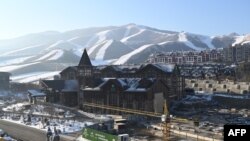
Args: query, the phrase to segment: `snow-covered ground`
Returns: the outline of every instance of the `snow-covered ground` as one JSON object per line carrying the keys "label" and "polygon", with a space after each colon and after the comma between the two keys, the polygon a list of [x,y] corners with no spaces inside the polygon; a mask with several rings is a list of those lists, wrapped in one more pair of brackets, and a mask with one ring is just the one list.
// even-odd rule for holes
{"label": "snow-covered ground", "polygon": [[24,103],[18,103],[6,106],[7,107],[2,108],[3,111],[14,112],[24,112],[22,113],[26,114],[30,113],[29,114],[45,116],[62,117],[68,118],[73,117],[76,115],[67,110],[64,110],[60,108],[51,107],[43,105],[31,105],[27,102],[22,102]]}
{"label": "snow-covered ground", "polygon": [[4,111],[19,111],[25,108],[23,107],[29,103],[25,102],[23,103],[19,103],[7,106],[7,107],[1,109]]}
{"label": "snow-covered ground", "polygon": [[[66,111],[63,109],[58,108],[50,107],[43,105],[30,105],[26,102],[22,102],[24,103],[18,103],[7,106],[1,110],[5,111],[17,111],[25,113],[23,114],[25,115],[16,116],[5,114],[1,119],[16,123],[33,127],[42,130],[47,130],[48,126],[49,127],[53,130],[55,128],[64,134],[80,131],[84,128],[82,127],[88,126],[94,124],[93,122],[85,121],[81,122],[83,121],[74,120],[69,117],[74,117],[75,115],[69,111]],[[33,116],[31,117],[31,121],[28,121],[28,114],[45,116],[47,117]],[[50,124],[45,123],[43,119],[47,118]],[[64,118],[57,118],[59,117],[66,117]],[[55,118],[50,118],[50,117],[54,117]],[[70,119],[66,119],[66,118],[70,118]]]}
{"label": "snow-covered ground", "polygon": [[51,125],[46,125],[42,123],[41,118],[36,117],[32,117],[31,120],[31,122],[23,122],[23,118],[24,119],[22,116],[19,120],[14,120],[12,117],[8,116],[4,116],[3,119],[4,120],[11,122],[13,122],[19,124],[28,126],[45,131],[47,131],[48,127],[50,127],[54,133],[54,131],[53,129],[55,128],[61,132],[59,133],[65,134],[72,133],[80,131],[86,126],[92,125],[94,123],[90,122],[86,121],[87,122],[81,122],[72,120],[58,119],[53,119],[49,120],[49,124]]}
{"label": "snow-covered ground", "polygon": [[80,136],[75,140],[78,141],[91,141],[84,138],[81,136]]}

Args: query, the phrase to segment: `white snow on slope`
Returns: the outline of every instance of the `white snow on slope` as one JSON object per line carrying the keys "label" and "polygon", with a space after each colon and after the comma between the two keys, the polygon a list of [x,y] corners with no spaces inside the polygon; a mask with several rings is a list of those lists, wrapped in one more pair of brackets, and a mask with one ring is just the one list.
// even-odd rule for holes
{"label": "white snow on slope", "polygon": [[61,50],[55,49],[57,50],[53,50],[48,53],[45,55],[37,59],[36,61],[39,61],[47,59],[48,60],[55,60],[61,57],[61,56],[65,53]]}
{"label": "white snow on slope", "polygon": [[24,51],[24,50],[38,47],[42,46],[44,44],[38,44],[40,45],[36,45],[25,47],[20,49],[14,50],[1,54],[1,56],[12,55],[10,54],[16,53],[20,51]]}
{"label": "white snow on slope", "polygon": [[213,44],[212,43],[213,38],[208,36],[199,36],[199,39],[204,43],[211,49],[214,49],[215,48]]}
{"label": "white snow on slope", "polygon": [[163,42],[157,44],[159,45],[164,45],[172,42],[174,41],[167,41]]}
{"label": "white snow on slope", "polygon": [[107,30],[100,32],[96,34],[98,36],[99,40],[96,42],[97,44],[102,42],[106,40],[107,38],[106,39],[108,32],[109,34],[110,30]]}
{"label": "white snow on slope", "polygon": [[144,50],[153,45],[154,44],[146,44],[148,45],[144,45],[140,47],[125,55],[121,56],[118,60],[113,63],[116,65],[123,64],[127,62],[131,57],[139,53]]}
{"label": "white snow on slope", "polygon": [[49,60],[56,60],[63,56],[64,52],[61,50],[56,50],[58,51],[54,54],[55,55],[48,59]]}
{"label": "white snow on slope", "polygon": [[98,66],[99,65],[106,65],[110,64],[118,59],[112,59],[110,60],[91,60],[92,65]]}
{"label": "white snow on slope", "polygon": [[99,37],[96,35],[94,36],[92,36],[87,42],[84,46],[85,48],[89,47],[93,44],[95,44],[95,42],[94,41]]}
{"label": "white snow on slope", "polygon": [[82,56],[83,52],[83,50],[81,49],[74,49],[73,52],[74,54],[80,57]]}
{"label": "white snow on slope", "polygon": [[9,60],[7,60],[0,62],[0,67],[3,66],[11,65],[14,64],[18,64],[23,62],[35,56],[29,56],[27,57],[21,57]]}
{"label": "white snow on slope", "polygon": [[122,40],[119,41],[124,42],[125,42],[131,38],[139,35],[145,31],[145,29],[141,29],[140,31],[135,34],[132,35],[122,39]]}
{"label": "white snow on slope", "polygon": [[71,38],[67,40],[69,42],[79,38],[79,36],[78,36]]}
{"label": "white snow on slope", "polygon": [[45,50],[48,50],[57,46],[63,43],[65,43],[65,41],[64,40],[60,40],[55,43],[46,48]]}
{"label": "white snow on slope", "polygon": [[244,41],[245,36],[236,36],[235,41],[232,45],[232,46],[236,46],[234,45],[239,44]]}
{"label": "white snow on slope", "polygon": [[84,47],[83,46],[76,43],[71,42],[67,42],[70,44],[74,46],[78,49],[86,48]]}
{"label": "white snow on slope", "polygon": [[242,45],[247,44],[249,44],[250,42],[250,41],[245,41],[241,43]]}
{"label": "white snow on slope", "polygon": [[113,40],[110,40],[106,42],[99,50],[96,55],[95,60],[104,60],[104,56],[107,48],[112,44]]}
{"label": "white snow on slope", "polygon": [[18,69],[32,65],[40,63],[41,62],[36,62],[32,63],[19,65],[12,65],[8,66],[0,67],[0,71],[7,72],[8,72]]}
{"label": "white snow on slope", "polygon": [[179,36],[178,41],[182,42],[191,48],[195,50],[201,50],[201,48],[197,47],[192,43],[189,41],[188,40],[186,37],[185,33],[184,32],[180,32],[182,33],[179,33],[178,38]]}
{"label": "white snow on slope", "polygon": [[103,43],[104,42],[99,43],[93,46],[87,50],[89,55],[90,54],[101,44],[103,44]]}
{"label": "white snow on slope", "polygon": [[127,26],[126,29],[125,34],[124,32],[123,38],[127,37],[129,34],[131,30],[131,28],[134,26]]}
{"label": "white snow on slope", "polygon": [[34,82],[39,81],[41,79],[52,79],[54,76],[59,74],[61,72],[59,71],[55,71],[53,72],[37,72],[25,74],[12,77],[10,78],[15,82],[23,83]]}

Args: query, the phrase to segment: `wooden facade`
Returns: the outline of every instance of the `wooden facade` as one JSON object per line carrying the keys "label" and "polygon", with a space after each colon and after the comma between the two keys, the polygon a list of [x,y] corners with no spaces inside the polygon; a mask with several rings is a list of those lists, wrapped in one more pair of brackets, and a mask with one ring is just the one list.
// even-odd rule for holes
{"label": "wooden facade", "polygon": [[60,72],[60,76],[62,80],[76,80],[77,78],[77,67],[74,66],[70,67],[72,66],[68,67],[62,71]]}
{"label": "wooden facade", "polygon": [[78,106],[78,81],[74,80],[41,80],[40,82],[40,86],[43,92],[46,93],[46,102],[56,103],[61,104],[67,106],[73,107],[74,106]]}
{"label": "wooden facade", "polygon": [[[48,101],[53,102],[57,102],[72,106],[78,103],[81,109],[93,112],[110,113],[115,113],[119,114],[121,112],[100,109],[84,106],[84,103],[91,103],[112,106],[153,112],[163,112],[163,103],[165,99],[169,103],[173,100],[181,99],[184,89],[184,78],[180,74],[179,67],[174,65],[160,64],[127,65],[116,65],[94,66],[92,65],[86,50],[85,50],[77,67],[68,67],[61,72],[61,80],[45,80],[41,82],[43,89],[48,95]],[[78,82],[78,88],[75,88],[74,91],[64,91],[66,85],[65,82],[74,81],[69,79],[73,79]]]}
{"label": "wooden facade", "polygon": [[[97,112],[107,112],[107,110],[99,110],[94,108],[83,106],[84,103],[105,104],[105,105],[121,107],[147,111],[154,112],[162,112],[163,101],[162,100],[166,99],[169,103],[173,100],[181,99],[184,89],[184,78],[180,76],[180,71],[177,65],[157,64],[131,65],[118,65],[96,66],[92,66],[88,56],[86,50],[85,50],[78,66],[78,73],[79,89],[79,106],[85,110]],[[156,104],[162,104],[160,106]]]}

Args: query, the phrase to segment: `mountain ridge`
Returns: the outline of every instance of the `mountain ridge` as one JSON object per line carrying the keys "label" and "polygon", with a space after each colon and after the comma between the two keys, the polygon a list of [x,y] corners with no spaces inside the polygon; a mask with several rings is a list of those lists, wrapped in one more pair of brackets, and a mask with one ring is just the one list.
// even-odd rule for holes
{"label": "mountain ridge", "polygon": [[[54,71],[58,71],[70,65],[77,65],[77,64],[85,47],[86,48],[91,59],[99,63],[104,64],[108,63],[115,64],[120,64],[143,63],[152,52],[186,51],[224,48],[232,45],[250,43],[250,34],[242,35],[235,33],[231,33],[227,35],[219,36],[211,36],[191,33],[189,32],[182,32],[163,30],[147,26],[132,23],[120,26],[112,26],[94,27],[81,29],[77,29],[63,32],[52,31],[48,31],[26,35],[12,39],[4,40],[0,40],[0,71],[8,71],[14,75],[21,75],[24,73],[33,73],[38,71],[38,69],[34,68],[40,65],[45,67],[39,67],[41,72]],[[58,66],[53,68],[46,68],[46,67],[51,67],[53,63]]]}

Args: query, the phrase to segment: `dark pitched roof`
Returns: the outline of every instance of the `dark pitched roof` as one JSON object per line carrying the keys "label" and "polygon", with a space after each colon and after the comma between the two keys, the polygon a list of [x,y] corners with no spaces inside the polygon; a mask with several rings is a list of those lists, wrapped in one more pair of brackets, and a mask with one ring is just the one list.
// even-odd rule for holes
{"label": "dark pitched roof", "polygon": [[35,97],[42,97],[46,96],[46,94],[38,90],[28,90],[28,94],[29,92],[30,96]]}
{"label": "dark pitched roof", "polygon": [[173,73],[176,65],[170,64],[166,64],[159,63],[155,64],[146,64],[142,65],[142,66],[137,72],[137,73],[142,71],[143,70],[150,68],[148,67],[153,67],[165,73]]}
{"label": "dark pitched roof", "polygon": [[163,71],[167,73],[170,73],[174,71],[175,65],[171,64],[151,64],[154,66]]}
{"label": "dark pitched roof", "polygon": [[62,90],[64,87],[64,80],[41,80],[41,82],[45,85],[47,86],[45,87],[51,88],[55,90]]}
{"label": "dark pitched roof", "polygon": [[84,51],[78,66],[86,66],[84,65],[88,66],[92,66],[91,62],[87,53],[86,49],[84,49]]}
{"label": "dark pitched roof", "polygon": [[155,79],[153,78],[102,78],[101,81],[100,80],[98,84],[97,82],[95,86],[90,88],[90,87],[83,89],[86,90],[101,90],[102,87],[106,85],[106,84],[111,81],[115,82],[126,92],[146,92],[148,88],[149,88],[155,83]]}
{"label": "dark pitched roof", "polygon": [[47,86],[45,87],[51,88],[55,90],[64,91],[78,91],[78,81],[76,80],[41,80],[41,82],[45,85]]}

